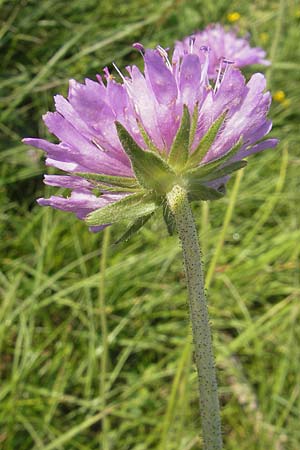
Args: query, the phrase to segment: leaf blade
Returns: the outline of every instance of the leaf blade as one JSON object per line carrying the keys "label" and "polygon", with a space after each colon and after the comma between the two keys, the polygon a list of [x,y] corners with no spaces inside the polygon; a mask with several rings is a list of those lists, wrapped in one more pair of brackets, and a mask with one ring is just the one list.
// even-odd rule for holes
{"label": "leaf blade", "polygon": [[106,183],[112,185],[112,186],[116,186],[124,188],[128,187],[129,188],[134,188],[139,186],[136,179],[132,177],[122,177],[110,175],[101,174],[89,173],[81,172],[77,172],[70,175],[72,175],[79,176],[88,180],[94,181],[102,183]]}
{"label": "leaf blade", "polygon": [[97,226],[109,223],[114,223],[118,221],[131,220],[135,220],[139,217],[154,212],[158,206],[151,197],[147,196],[143,193],[134,193],[136,194],[129,195],[116,202],[111,203],[88,214],[84,221],[90,226]]}
{"label": "leaf blade", "polygon": [[153,212],[146,215],[140,217],[135,220],[123,234],[115,243],[115,245],[119,244],[119,243],[127,241],[142,228],[149,219],[153,216],[154,212]]}
{"label": "leaf blade", "polygon": [[204,201],[211,200],[217,200],[223,197],[225,195],[217,190],[207,186],[199,182],[200,183],[191,183],[188,188],[188,197],[190,201],[195,201],[200,200]]}
{"label": "leaf blade", "polygon": [[210,172],[205,176],[200,178],[204,181],[212,181],[222,177],[225,176],[232,174],[234,172],[243,168],[247,165],[247,161],[243,160],[239,161],[237,161],[230,164],[226,166],[215,171]]}
{"label": "leaf blade", "polygon": [[225,154],[220,157],[205,164],[199,166],[187,172],[187,175],[197,176],[200,178],[210,173],[216,169],[218,170],[220,166],[230,159],[236,155],[242,146],[243,144],[243,138],[241,137],[233,147]]}
{"label": "leaf blade", "polygon": [[190,156],[188,162],[188,167],[192,167],[200,163],[203,159],[209,150],[215,139],[225,119],[227,113],[227,109],[226,111],[222,113],[210,127],[204,136],[203,136],[194,152]]}
{"label": "leaf blade", "polygon": [[189,110],[185,104],[183,107],[183,112],[181,122],[170,151],[168,159],[170,166],[177,170],[181,168],[183,169],[188,159],[189,151],[189,145],[191,124]]}
{"label": "leaf blade", "polygon": [[116,122],[116,126],[119,138],[123,147],[131,162],[133,170],[140,184],[147,189],[154,190],[161,193],[167,192],[173,180],[175,173],[163,159],[158,154],[151,151],[146,151],[141,149],[125,128],[118,122]]}

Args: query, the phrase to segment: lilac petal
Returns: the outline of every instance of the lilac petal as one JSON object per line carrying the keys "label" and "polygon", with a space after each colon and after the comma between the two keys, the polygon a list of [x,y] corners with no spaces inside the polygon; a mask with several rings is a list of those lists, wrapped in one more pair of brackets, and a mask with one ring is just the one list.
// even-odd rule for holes
{"label": "lilac petal", "polygon": [[110,224],[107,224],[99,226],[95,226],[89,227],[89,229],[90,231],[96,233],[103,230],[104,229],[108,226],[110,226]]}
{"label": "lilac petal", "polygon": [[67,99],[60,95],[55,95],[54,100],[57,113],[58,112],[69,122],[78,130],[88,138],[91,139],[94,137],[93,134],[86,123],[79,116]]}
{"label": "lilac petal", "polygon": [[48,113],[44,116],[44,120],[50,132],[54,134],[62,141],[69,145],[74,152],[78,163],[90,169],[88,171],[111,174],[116,174],[124,176],[131,176],[132,174],[131,167],[129,161],[126,165],[122,162],[100,150],[83,136],[65,119],[59,113]]}
{"label": "lilac petal", "polygon": [[249,148],[247,148],[238,153],[238,159],[242,159],[248,156],[262,151],[268,149],[274,148],[278,144],[279,140],[277,139],[271,138],[273,139],[268,139]]}
{"label": "lilac petal", "polygon": [[133,137],[140,147],[145,148],[145,144],[143,139],[138,128],[137,123],[136,115],[127,92],[124,86],[117,83],[114,80],[108,79],[107,84],[107,93],[109,102],[112,109],[115,115],[115,120],[121,123],[128,131]]}
{"label": "lilac petal", "polygon": [[86,79],[86,84],[82,84],[73,79],[69,80],[69,86],[68,99],[73,106],[78,100],[81,105],[81,101],[80,97],[84,97],[83,101],[87,102],[92,105],[93,103],[97,105],[97,102],[100,98],[100,101],[106,101],[106,89],[103,82],[100,83],[98,78],[98,82],[93,82],[92,80]]}
{"label": "lilac petal", "polygon": [[[89,130],[91,140],[95,138],[103,149],[126,163],[127,158],[123,151],[118,139],[114,124],[116,116],[109,104],[108,92],[106,88],[97,83],[87,79],[85,86],[71,79],[68,99],[73,109],[73,113],[77,118],[77,122],[81,121],[85,123],[85,131]],[[59,110],[63,116],[68,119],[70,123],[74,123],[72,116],[65,116],[65,110]]]}
{"label": "lilac petal", "polygon": [[[265,118],[270,105],[270,93],[263,93],[266,85],[265,77],[261,74],[255,74],[244,88],[240,90],[240,93],[238,97],[239,103],[235,99],[231,104],[232,107],[229,112],[222,131],[214,142],[204,160],[205,162],[221,156],[230,150],[242,136],[244,142],[248,145],[257,141],[256,137],[260,138],[264,136],[259,133],[267,132],[270,126],[270,122]],[[220,101],[227,92],[227,88],[232,84],[232,75],[238,71],[232,70],[224,79],[215,97],[216,103]]]}
{"label": "lilac petal", "polygon": [[46,158],[45,162],[46,166],[53,167],[54,167],[63,171],[72,173],[75,172],[87,172],[90,170],[74,162],[68,162],[60,161],[50,158]]}
{"label": "lilac petal", "polygon": [[270,120],[266,120],[261,127],[260,127],[255,131],[253,132],[249,138],[249,142],[252,143],[254,143],[260,140],[267,134],[271,131],[272,127],[272,121]]}
{"label": "lilac petal", "polygon": [[229,175],[222,177],[215,180],[211,181],[205,184],[210,187],[217,190],[223,185],[224,185],[229,181],[230,177],[231,176],[227,176]]}
{"label": "lilac petal", "polygon": [[59,144],[54,144],[42,139],[36,138],[25,138],[21,140],[24,144],[33,146],[34,147],[41,149],[45,151],[50,155],[56,155],[61,153],[62,149],[61,149]]}
{"label": "lilac petal", "polygon": [[[247,93],[247,89],[245,87],[245,81],[243,75],[237,70],[231,69],[224,78],[220,87],[216,94],[212,90],[208,92],[199,113],[198,124],[194,145],[195,148],[200,140],[219,116],[227,110],[228,112],[226,119],[227,123],[229,122],[230,118],[240,107]],[[240,136],[239,130],[237,131],[238,137],[237,139],[235,134],[230,133],[229,138],[224,138],[227,124],[224,125],[222,131],[218,135],[211,148],[203,160],[203,162],[207,162],[220,156],[226,152],[232,147],[233,143],[237,142]]]}
{"label": "lilac petal", "polygon": [[248,90],[248,91],[245,103],[251,106],[257,105],[260,101],[261,97],[263,94],[266,87],[266,79],[263,74],[259,73],[255,73],[250,79],[247,84],[246,86]]}
{"label": "lilac petal", "polygon": [[131,80],[130,85],[126,85],[130,97],[135,107],[136,112],[144,128],[155,144],[161,151],[164,147],[164,143],[160,131],[159,125],[157,120],[156,107],[157,102],[148,86],[145,79],[137,67],[133,65],[131,72]]}
{"label": "lilac petal", "polygon": [[228,120],[222,135],[222,140],[227,140],[232,142],[238,140],[239,136],[243,136],[244,142],[253,141],[253,136],[257,130],[264,128],[266,120],[266,115],[270,107],[271,97],[269,93],[263,93],[266,85],[265,79],[262,74],[254,74],[246,86],[246,94],[240,106],[236,108],[234,112]]}
{"label": "lilac petal", "polygon": [[84,219],[90,212],[105,206],[110,203],[114,203],[124,197],[127,194],[104,195],[97,197],[91,193],[86,190],[75,190],[71,192],[71,196],[67,198],[60,196],[52,196],[47,199],[43,198],[39,198],[37,201],[39,205],[44,206],[50,206],[56,209],[75,213],[78,218]]}
{"label": "lilac petal", "polygon": [[145,70],[146,80],[150,82],[153,91],[159,103],[167,106],[175,103],[177,96],[177,86],[174,78],[172,73],[166,66],[164,62],[162,57],[155,51],[151,50],[146,50],[144,58],[145,62]]}
{"label": "lilac petal", "polygon": [[21,141],[26,144],[46,151],[49,157],[45,160],[47,165],[56,167],[62,170],[69,172],[86,172],[90,170],[86,167],[76,162],[77,155],[72,152],[70,148],[64,144],[54,144],[42,139],[34,138],[26,138]]}
{"label": "lilac petal", "polygon": [[197,101],[199,101],[200,85],[201,66],[199,58],[195,55],[189,54],[184,56],[183,55],[182,64],[180,70],[179,88],[180,90],[182,103],[187,105],[191,114],[193,113],[194,107]]}
{"label": "lilac petal", "polygon": [[72,189],[93,189],[94,185],[87,180],[77,176],[73,176],[53,175],[45,175],[44,178],[44,183],[51,186],[55,186]]}

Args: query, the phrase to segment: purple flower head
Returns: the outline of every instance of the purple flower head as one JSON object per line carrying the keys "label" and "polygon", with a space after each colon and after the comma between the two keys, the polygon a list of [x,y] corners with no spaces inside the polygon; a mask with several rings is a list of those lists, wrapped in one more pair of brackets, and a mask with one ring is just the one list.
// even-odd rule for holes
{"label": "purple flower head", "polygon": [[175,49],[173,57],[173,61],[177,62],[184,54],[191,53],[197,54],[203,63],[203,55],[201,51],[203,46],[207,46],[210,50],[209,66],[208,71],[208,75],[210,79],[216,79],[221,59],[225,57],[233,61],[236,67],[241,68],[249,65],[256,64],[269,65],[270,63],[265,58],[266,54],[264,50],[257,47],[255,48],[251,47],[247,38],[238,38],[235,29],[227,31],[219,24],[214,24],[208,26],[202,31],[196,33],[192,36],[176,42]]}
{"label": "purple flower head", "polygon": [[84,220],[95,230],[119,220],[131,221],[136,228],[144,223],[160,205],[164,205],[166,193],[176,184],[184,186],[191,200],[219,199],[223,187],[232,172],[247,164],[241,158],[277,145],[277,139],[262,140],[271,129],[271,121],[266,118],[272,97],[265,91],[266,83],[264,76],[259,73],[254,74],[248,83],[230,60],[222,59],[215,82],[209,83],[209,69],[212,52],[204,46],[196,52],[191,48],[179,58],[173,56],[171,64],[166,50],[159,46],[154,50],[144,50],[142,46],[134,44],[143,54],[145,67],[143,73],[135,66],[127,67],[127,77],[118,71],[122,82],[117,82],[106,67],[103,77],[98,74],[96,82],[86,79],[83,85],[71,79],[67,99],[59,95],[55,96],[56,111],[47,113],[43,118],[48,128],[59,140],[56,144],[37,138],[24,139],[25,143],[44,150],[47,155],[46,164],[64,171],[66,175],[45,175],[45,184],[71,189],[71,195],[67,197],[53,196],[47,199],[38,199],[39,204],[74,212],[79,218]]}

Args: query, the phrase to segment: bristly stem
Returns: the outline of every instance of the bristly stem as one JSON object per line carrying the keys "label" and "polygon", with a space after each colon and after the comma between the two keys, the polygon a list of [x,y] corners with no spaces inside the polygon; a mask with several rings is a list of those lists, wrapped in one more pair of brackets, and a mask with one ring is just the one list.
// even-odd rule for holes
{"label": "bristly stem", "polygon": [[[107,256],[110,239],[110,227],[107,227],[103,232],[102,251],[100,265],[100,281],[99,298],[100,316],[102,340],[102,345],[103,349],[101,361],[101,371],[100,392],[102,403],[102,409],[105,410],[106,406],[106,395],[107,397],[106,387],[107,369],[109,357],[108,346],[108,334],[105,299],[105,274],[107,263]],[[101,446],[99,447],[103,450],[109,450],[109,442],[108,438],[109,426],[109,419],[104,414],[102,421]]]}
{"label": "bristly stem", "polygon": [[202,432],[204,444],[204,450],[222,450],[222,444],[220,411],[217,388],[217,383],[213,352],[212,341],[207,305],[204,288],[204,279],[201,260],[201,255],[197,232],[194,220],[185,189],[180,186],[176,185],[167,196],[168,202],[174,216],[178,233],[182,246],[184,264],[189,296],[189,305],[193,336],[196,368],[197,366],[200,400],[200,411],[202,426]]}

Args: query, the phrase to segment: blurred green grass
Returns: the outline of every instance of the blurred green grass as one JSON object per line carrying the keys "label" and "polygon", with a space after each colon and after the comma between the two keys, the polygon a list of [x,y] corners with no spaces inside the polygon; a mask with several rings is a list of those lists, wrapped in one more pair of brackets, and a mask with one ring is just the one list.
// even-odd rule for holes
{"label": "blurred green grass", "polygon": [[[190,348],[191,339],[186,308],[186,294],[179,248],[176,238],[169,238],[158,216],[132,240],[119,246],[109,245],[104,276],[99,275],[104,233],[93,235],[74,216],[35,205],[35,198],[51,191],[42,184],[43,154],[19,144],[23,136],[48,136],[41,119],[42,114],[53,107],[52,94],[67,92],[67,82],[72,76],[80,81],[95,74],[114,61],[121,67],[141,58],[131,47],[132,42],[141,41],[145,45],[171,45],[174,41],[211,22],[227,23],[227,13],[237,11],[242,15],[238,23],[242,32],[250,31],[253,44],[266,47],[273,64],[267,72],[270,91],[284,90],[286,102],[274,102],[271,111],[274,127],[273,135],[282,139],[276,150],[252,157],[245,172],[231,181],[226,198],[214,203],[195,207],[204,254],[220,386],[225,450],[300,450],[300,337],[299,308],[300,279],[299,260],[299,130],[300,16],[299,3],[293,0],[238,2],[223,1],[119,1],[5,0],[0,2],[1,11],[0,36],[1,59],[0,90],[1,116],[0,243],[1,253],[0,294],[2,302],[0,310],[1,385],[0,390],[0,447],[6,450],[42,450],[147,449],[176,450],[201,449],[196,380]],[[105,384],[106,398],[103,402],[100,374],[104,354],[101,300],[105,300],[109,347]],[[111,243],[120,235],[121,227],[111,229]]]}

